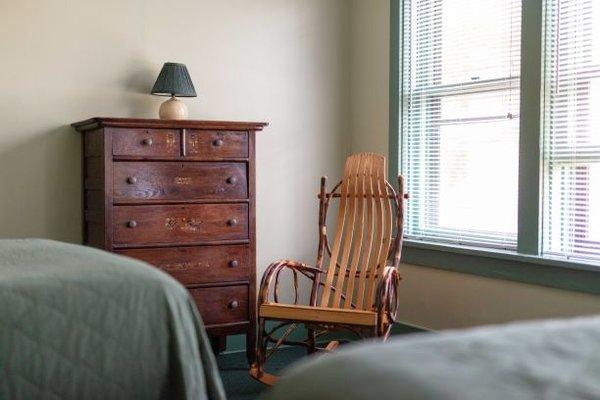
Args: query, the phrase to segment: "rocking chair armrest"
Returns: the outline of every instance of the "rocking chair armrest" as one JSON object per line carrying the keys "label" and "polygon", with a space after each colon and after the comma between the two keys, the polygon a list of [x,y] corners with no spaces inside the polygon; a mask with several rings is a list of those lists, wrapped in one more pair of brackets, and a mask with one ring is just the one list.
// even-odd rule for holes
{"label": "rocking chair armrest", "polygon": [[383,275],[383,279],[390,279],[390,275],[397,275],[399,279],[400,277],[400,276],[397,268],[393,266],[387,266],[384,268]]}
{"label": "rocking chair armrest", "polygon": [[[259,291],[259,305],[264,303],[268,300],[269,289],[274,277],[275,281],[274,295],[277,297],[277,286],[279,278],[279,272],[286,269],[294,271],[294,285],[297,286],[297,274],[299,272],[308,278],[314,281],[318,275],[323,272],[322,270],[298,261],[288,260],[279,260],[269,265],[265,271],[261,283]],[[297,287],[296,288],[296,294],[297,292]]]}
{"label": "rocking chair armrest", "polygon": [[376,293],[376,309],[378,313],[386,313],[391,319],[395,318],[397,307],[397,297],[399,281],[402,279],[396,267],[390,266],[386,266],[383,272],[382,278],[378,285]]}
{"label": "rocking chair armrest", "polygon": [[292,260],[280,260],[271,264],[268,269],[276,265],[283,265],[284,268],[297,269],[295,270],[309,272],[315,274],[323,272],[323,271],[315,267],[311,266],[307,264]]}

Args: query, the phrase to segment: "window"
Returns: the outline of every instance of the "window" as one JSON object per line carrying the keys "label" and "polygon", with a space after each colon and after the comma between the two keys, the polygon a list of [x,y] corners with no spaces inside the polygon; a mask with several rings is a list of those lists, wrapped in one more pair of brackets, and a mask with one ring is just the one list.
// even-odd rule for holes
{"label": "window", "polygon": [[545,104],[544,155],[544,192],[543,251],[545,255],[562,256],[578,259],[600,259],[600,2],[596,0],[555,0],[548,3],[545,64],[547,92]]}
{"label": "window", "polygon": [[520,40],[521,11],[520,0],[482,0],[475,2],[468,0],[405,1],[404,38],[403,125],[404,129],[402,166],[411,196],[407,212],[406,238],[516,249],[517,231]]}
{"label": "window", "polygon": [[[405,178],[410,196],[405,217],[405,236],[408,241],[450,246],[465,245],[585,263],[600,264],[600,0],[404,0],[400,9],[402,29],[402,57],[400,89],[400,169]],[[530,60],[537,72],[533,79],[523,71],[531,71]],[[536,207],[524,207],[525,202],[536,202]],[[524,135],[535,140],[523,140]]]}

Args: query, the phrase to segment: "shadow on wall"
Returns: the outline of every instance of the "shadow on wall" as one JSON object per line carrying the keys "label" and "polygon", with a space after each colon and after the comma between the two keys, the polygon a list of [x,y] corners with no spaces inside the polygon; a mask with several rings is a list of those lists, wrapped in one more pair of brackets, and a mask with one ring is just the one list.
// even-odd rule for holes
{"label": "shadow on wall", "polygon": [[3,148],[0,154],[0,179],[2,191],[0,198],[1,211],[0,234],[1,238],[18,237],[48,237],[63,241],[81,242],[81,138],[68,124],[48,130],[26,135],[28,140],[20,142],[15,146]]}
{"label": "shadow on wall", "polygon": [[[131,94],[135,94],[138,101],[132,101],[128,103],[128,114],[133,117],[147,116],[149,118],[157,118],[160,103],[167,99],[152,95],[151,96],[150,92],[160,71],[162,65],[158,65],[158,69],[153,69],[148,66],[142,69],[138,69],[140,64],[149,64],[140,60],[137,66],[132,66],[132,70],[122,79],[121,83],[124,90]],[[97,116],[101,115],[91,115],[88,117]],[[123,115],[118,115],[122,117]]]}

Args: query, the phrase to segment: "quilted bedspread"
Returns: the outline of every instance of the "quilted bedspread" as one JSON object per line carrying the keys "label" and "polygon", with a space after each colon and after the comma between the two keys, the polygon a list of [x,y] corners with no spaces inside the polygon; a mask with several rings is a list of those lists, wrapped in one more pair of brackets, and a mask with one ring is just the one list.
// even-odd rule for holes
{"label": "quilted bedspread", "polygon": [[225,399],[214,357],[200,318],[185,289],[167,275],[141,262],[86,247],[38,239],[0,240],[0,399]]}
{"label": "quilted bedspread", "polygon": [[397,337],[385,343],[365,343],[351,346],[336,353],[317,356],[299,363],[290,369],[264,398],[271,400],[298,400],[302,399],[357,400],[361,399],[396,400],[600,400],[600,316],[574,319],[521,323],[441,333],[423,333]]}

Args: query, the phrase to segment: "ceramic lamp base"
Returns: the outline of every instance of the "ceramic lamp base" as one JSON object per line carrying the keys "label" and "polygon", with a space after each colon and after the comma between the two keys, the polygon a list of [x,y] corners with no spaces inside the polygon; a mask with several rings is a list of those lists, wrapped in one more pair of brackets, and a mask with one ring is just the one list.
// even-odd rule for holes
{"label": "ceramic lamp base", "polygon": [[168,100],[162,103],[159,110],[159,115],[160,119],[167,120],[180,120],[188,118],[188,111],[187,107],[184,103],[173,96]]}

